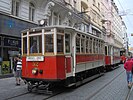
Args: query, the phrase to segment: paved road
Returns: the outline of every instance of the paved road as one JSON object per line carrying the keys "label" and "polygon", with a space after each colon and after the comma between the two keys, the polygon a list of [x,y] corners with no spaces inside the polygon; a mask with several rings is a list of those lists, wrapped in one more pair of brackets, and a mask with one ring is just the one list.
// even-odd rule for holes
{"label": "paved road", "polygon": [[[48,99],[46,100],[125,100],[129,91],[128,86],[127,88],[126,77],[125,71],[123,67],[123,66],[120,67],[112,71],[105,73],[105,75],[97,79],[90,82],[75,89],[69,89],[62,93]],[[48,95],[43,94],[39,94],[31,93],[25,94],[27,91],[27,86],[22,82],[21,81],[21,86],[15,86],[15,78],[11,77],[13,78],[10,78],[0,79],[0,100],[6,100],[4,99],[11,98],[10,99],[7,100],[42,100],[48,97]],[[133,93],[131,90],[131,93],[130,100],[133,100]],[[17,97],[14,97],[15,95]],[[12,98],[9,97],[13,97],[14,98]],[[22,94],[24,95],[21,95]]]}

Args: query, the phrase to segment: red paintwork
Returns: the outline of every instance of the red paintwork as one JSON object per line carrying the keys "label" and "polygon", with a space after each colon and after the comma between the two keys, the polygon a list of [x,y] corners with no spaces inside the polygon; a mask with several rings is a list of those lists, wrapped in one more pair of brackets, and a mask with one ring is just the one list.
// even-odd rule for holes
{"label": "red paintwork", "polygon": [[102,55],[98,54],[89,54],[87,55],[76,55],[76,63],[79,63],[93,61],[100,60],[104,60],[104,55],[100,54]]}
{"label": "red paintwork", "polygon": [[120,56],[113,56],[113,60],[116,61],[114,60],[119,60],[120,61],[121,60]]}
{"label": "red paintwork", "polygon": [[71,72],[71,57],[67,57],[66,60],[66,72],[69,73]]}
{"label": "red paintwork", "polygon": [[105,65],[111,65],[111,56],[105,56]]}
{"label": "red paintwork", "polygon": [[[45,79],[64,79],[66,78],[65,74],[66,76],[65,71],[65,57],[63,56],[46,56],[48,57],[44,57],[44,61],[40,62],[34,62],[32,61],[26,62],[26,57],[23,57],[22,60],[22,77],[29,78]],[[32,69],[35,68],[35,67],[39,69],[39,70],[43,70],[43,74],[38,73],[37,75],[33,75],[32,73]],[[34,66],[33,62],[34,63],[38,63],[38,66]]]}

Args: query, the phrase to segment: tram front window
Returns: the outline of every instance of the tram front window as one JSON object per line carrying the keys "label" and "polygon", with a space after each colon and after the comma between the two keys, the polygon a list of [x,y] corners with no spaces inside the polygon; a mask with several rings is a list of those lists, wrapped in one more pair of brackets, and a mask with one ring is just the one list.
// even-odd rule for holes
{"label": "tram front window", "polygon": [[30,39],[30,53],[42,53],[42,41],[41,36],[31,36]]}
{"label": "tram front window", "polygon": [[27,52],[27,38],[25,36],[23,39],[23,53],[26,54]]}
{"label": "tram front window", "polygon": [[49,34],[45,35],[45,52],[49,53],[50,51],[50,53],[53,52],[53,34]]}
{"label": "tram front window", "polygon": [[57,52],[58,52],[62,53],[63,51],[63,35],[59,35],[58,33],[57,38]]}

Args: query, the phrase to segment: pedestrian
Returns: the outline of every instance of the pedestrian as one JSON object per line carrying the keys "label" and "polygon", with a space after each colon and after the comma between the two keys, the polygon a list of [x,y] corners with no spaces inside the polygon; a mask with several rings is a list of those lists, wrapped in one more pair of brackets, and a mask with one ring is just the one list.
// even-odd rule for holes
{"label": "pedestrian", "polygon": [[16,73],[17,61],[18,61],[17,58],[17,56],[14,57],[13,66],[13,68],[14,72],[13,70],[14,76],[16,79],[17,82]]}
{"label": "pedestrian", "polygon": [[16,72],[16,85],[19,86],[20,85],[21,77],[22,65],[22,61],[20,57],[17,57],[17,61]]}
{"label": "pedestrian", "polygon": [[121,62],[123,65],[126,61],[126,57],[124,52],[123,55],[121,57]]}
{"label": "pedestrian", "polygon": [[33,44],[30,49],[30,53],[37,53],[37,43],[35,42],[33,42]]}
{"label": "pedestrian", "polygon": [[16,72],[17,60],[17,56],[15,56],[14,59],[13,64],[13,68],[14,72]]}
{"label": "pedestrian", "polygon": [[128,57],[128,58],[124,65],[125,71],[126,69],[127,79],[128,87],[131,88],[132,84],[132,72],[133,62],[131,58],[132,57]]}

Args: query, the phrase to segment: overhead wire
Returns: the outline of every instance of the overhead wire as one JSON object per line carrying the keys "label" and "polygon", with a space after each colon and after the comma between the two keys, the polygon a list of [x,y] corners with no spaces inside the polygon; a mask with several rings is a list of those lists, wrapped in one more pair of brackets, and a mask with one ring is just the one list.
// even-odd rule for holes
{"label": "overhead wire", "polygon": [[[125,14],[125,16],[129,24],[133,27],[133,25],[129,19],[127,15],[128,15],[128,12],[126,16]],[[118,2],[121,7],[124,12],[125,10],[122,5],[120,1],[118,0]]]}

